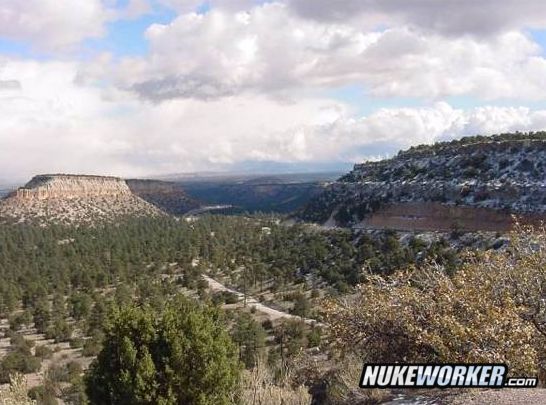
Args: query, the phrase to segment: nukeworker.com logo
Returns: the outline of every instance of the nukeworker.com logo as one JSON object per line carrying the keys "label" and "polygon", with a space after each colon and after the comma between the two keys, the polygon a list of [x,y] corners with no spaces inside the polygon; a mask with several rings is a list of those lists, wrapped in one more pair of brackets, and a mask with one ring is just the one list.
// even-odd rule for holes
{"label": "nukeworker.com logo", "polygon": [[508,369],[505,364],[364,364],[360,384],[360,388],[466,388],[470,387],[495,388],[509,387],[514,388],[522,388],[537,387],[538,379],[531,377],[507,377]]}

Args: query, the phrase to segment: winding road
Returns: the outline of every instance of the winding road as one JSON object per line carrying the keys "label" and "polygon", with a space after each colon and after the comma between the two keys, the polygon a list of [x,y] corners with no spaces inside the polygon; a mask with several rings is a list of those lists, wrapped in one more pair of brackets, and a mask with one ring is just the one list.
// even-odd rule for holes
{"label": "winding road", "polygon": [[[281,318],[303,320],[303,322],[309,325],[320,326],[322,327],[326,325],[313,319],[305,318],[272,308],[261,303],[253,297],[247,295],[247,305],[255,307],[257,311],[267,314],[271,320],[276,320]],[[202,276],[207,282],[211,291],[226,291],[235,294],[240,300],[244,299],[244,294],[240,292],[227,287],[214,279],[205,275]]]}

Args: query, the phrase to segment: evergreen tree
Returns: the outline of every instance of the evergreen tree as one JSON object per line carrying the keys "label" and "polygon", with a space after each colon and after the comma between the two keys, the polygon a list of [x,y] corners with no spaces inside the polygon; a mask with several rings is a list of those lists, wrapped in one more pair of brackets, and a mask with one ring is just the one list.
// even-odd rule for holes
{"label": "evergreen tree", "polygon": [[114,312],[105,331],[104,347],[92,364],[87,377],[87,393],[92,404],[200,404],[231,404],[238,379],[239,367],[235,348],[216,309],[198,306],[184,297],[178,297],[159,314],[150,307],[126,307]]}

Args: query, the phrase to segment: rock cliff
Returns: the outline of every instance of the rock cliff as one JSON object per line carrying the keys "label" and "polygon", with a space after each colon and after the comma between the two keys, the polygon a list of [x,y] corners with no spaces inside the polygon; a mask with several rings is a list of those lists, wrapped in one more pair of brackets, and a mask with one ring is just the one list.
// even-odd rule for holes
{"label": "rock cliff", "polygon": [[[325,187],[322,194],[310,202],[300,214],[302,219],[334,225],[380,228],[391,227],[410,230],[460,227],[470,230],[506,230],[511,222],[511,214],[517,214],[534,223],[546,218],[546,132],[524,134],[506,134],[489,137],[470,137],[455,141],[414,147],[388,160],[356,164],[351,172]],[[447,207],[460,207],[465,209],[447,209]]]}
{"label": "rock cliff", "polygon": [[164,215],[161,210],[133,194],[124,180],[116,177],[59,174],[34,176],[25,186],[12,192],[0,202],[0,218],[13,221],[46,223],[50,222],[63,223],[93,223],[97,221],[112,220],[128,216]]}

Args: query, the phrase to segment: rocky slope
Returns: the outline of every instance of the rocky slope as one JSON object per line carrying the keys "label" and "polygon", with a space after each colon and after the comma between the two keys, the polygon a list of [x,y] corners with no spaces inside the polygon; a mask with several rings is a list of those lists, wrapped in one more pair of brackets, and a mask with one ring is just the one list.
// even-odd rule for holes
{"label": "rocky slope", "polygon": [[160,208],[164,211],[174,215],[181,215],[193,209],[198,208],[201,204],[196,200],[188,196],[182,186],[173,182],[154,180],[128,179],[126,182],[132,192],[144,200]]}
{"label": "rocky slope", "polygon": [[518,214],[527,222],[537,223],[546,217],[546,132],[523,134],[506,134],[489,137],[470,137],[455,141],[415,147],[401,152],[392,159],[355,165],[352,171],[335,182],[328,184],[320,195],[309,203],[298,215],[305,220],[333,225],[352,226],[375,229],[380,228],[391,228],[405,230],[446,230],[458,228],[468,230],[507,230],[512,224],[511,214]]}
{"label": "rocky slope", "polygon": [[114,177],[58,174],[36,176],[24,186],[10,193],[7,197],[0,201],[0,218],[10,221],[46,223],[50,222],[61,223],[93,223],[97,221],[118,219],[127,216],[163,215],[161,210],[132,193],[124,180]]}

